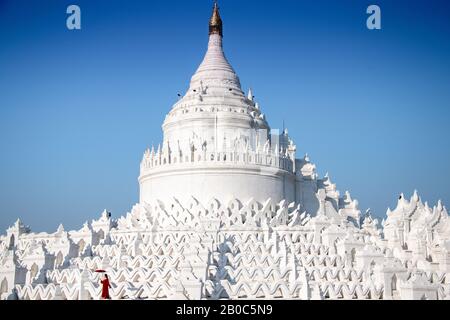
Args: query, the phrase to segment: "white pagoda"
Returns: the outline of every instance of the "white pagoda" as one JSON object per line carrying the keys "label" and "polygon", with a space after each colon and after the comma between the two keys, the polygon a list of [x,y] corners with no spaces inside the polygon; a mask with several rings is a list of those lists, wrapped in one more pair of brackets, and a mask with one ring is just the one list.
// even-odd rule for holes
{"label": "white pagoda", "polygon": [[202,63],[192,78],[186,94],[177,101],[163,123],[164,138],[160,145],[145,151],[141,164],[140,182],[140,201],[126,215],[115,220],[106,210],[97,221],[86,222],[79,231],[66,231],[62,224],[55,233],[34,233],[19,220],[0,237],[0,299],[75,300],[100,299],[101,291],[97,269],[106,269],[112,284],[111,295],[113,299],[421,299],[450,299],[450,221],[446,209],[440,202],[432,208],[415,193],[409,201],[401,194],[396,210],[387,210],[387,218],[380,223],[367,212],[362,216],[357,203],[347,191],[342,196],[328,176],[320,178],[308,156],[297,159],[295,145],[287,131],[277,132],[271,129],[251,91],[244,93],[237,75],[225,57],[222,45],[223,33],[222,22],[216,3],[209,25],[208,49]]}

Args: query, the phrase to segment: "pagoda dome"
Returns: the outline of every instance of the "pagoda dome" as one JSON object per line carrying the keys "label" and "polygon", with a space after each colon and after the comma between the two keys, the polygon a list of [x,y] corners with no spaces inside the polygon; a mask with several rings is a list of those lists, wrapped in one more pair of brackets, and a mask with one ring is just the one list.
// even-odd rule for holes
{"label": "pagoda dome", "polygon": [[245,199],[253,198],[259,201],[265,201],[269,198],[279,201],[286,199],[292,202],[295,198],[294,156],[281,152],[282,144],[278,141],[273,143],[269,125],[254,98],[252,91],[246,96],[243,92],[239,78],[225,56],[223,48],[223,23],[216,3],[209,22],[209,39],[207,51],[200,65],[191,79],[188,90],[174,105],[167,115],[163,124],[163,141],[156,152],[146,151],[141,163],[140,186],[140,199],[144,202],[172,199],[185,200],[191,196],[198,200],[206,202],[213,198],[223,201],[230,201],[237,193]]}

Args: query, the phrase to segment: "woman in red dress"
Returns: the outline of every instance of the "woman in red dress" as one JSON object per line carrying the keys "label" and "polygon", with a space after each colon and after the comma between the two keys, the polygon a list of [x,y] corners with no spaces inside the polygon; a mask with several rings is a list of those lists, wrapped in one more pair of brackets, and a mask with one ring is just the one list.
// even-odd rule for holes
{"label": "woman in red dress", "polygon": [[101,299],[105,300],[106,299],[111,299],[109,295],[109,288],[111,288],[111,287],[107,274],[105,274],[103,280],[101,280],[102,288],[102,294]]}

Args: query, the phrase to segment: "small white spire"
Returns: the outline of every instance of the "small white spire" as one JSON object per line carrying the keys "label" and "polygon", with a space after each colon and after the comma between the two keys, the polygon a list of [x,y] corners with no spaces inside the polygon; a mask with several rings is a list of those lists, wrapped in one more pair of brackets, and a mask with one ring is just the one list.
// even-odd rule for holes
{"label": "small white spire", "polygon": [[250,87],[248,93],[247,98],[251,101],[253,101],[254,98],[253,93],[251,88]]}
{"label": "small white spire", "polygon": [[418,202],[419,200],[418,191],[416,190],[415,189],[411,200],[414,200],[412,201]]}
{"label": "small white spire", "polygon": [[442,202],[439,198],[437,205],[437,207],[438,211],[442,211],[443,207]]}
{"label": "small white spire", "polygon": [[60,224],[58,227],[57,232],[59,233],[64,232],[64,228],[63,224]]}

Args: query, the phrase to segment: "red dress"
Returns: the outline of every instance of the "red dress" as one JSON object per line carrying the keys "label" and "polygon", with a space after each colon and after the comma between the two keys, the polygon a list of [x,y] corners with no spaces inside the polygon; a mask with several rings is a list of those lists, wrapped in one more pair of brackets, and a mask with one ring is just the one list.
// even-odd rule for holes
{"label": "red dress", "polygon": [[109,292],[109,288],[111,287],[108,279],[103,279],[105,280],[101,280],[102,288],[102,294],[101,298],[104,299],[110,299]]}

